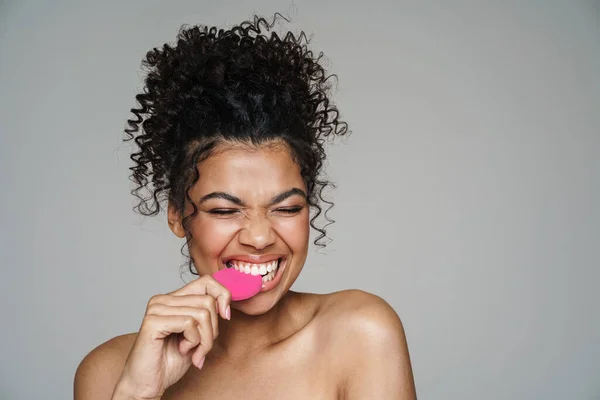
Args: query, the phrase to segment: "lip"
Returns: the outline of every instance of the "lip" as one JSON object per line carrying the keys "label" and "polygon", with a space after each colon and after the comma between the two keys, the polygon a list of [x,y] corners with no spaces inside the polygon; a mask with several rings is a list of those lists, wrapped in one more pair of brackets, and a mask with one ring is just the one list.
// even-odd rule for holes
{"label": "lip", "polygon": [[229,256],[223,259],[221,263],[225,266],[228,261],[233,260],[250,263],[257,264],[261,264],[280,259],[281,258],[286,258],[286,254],[277,254],[259,255],[243,254],[241,255],[235,255]]}

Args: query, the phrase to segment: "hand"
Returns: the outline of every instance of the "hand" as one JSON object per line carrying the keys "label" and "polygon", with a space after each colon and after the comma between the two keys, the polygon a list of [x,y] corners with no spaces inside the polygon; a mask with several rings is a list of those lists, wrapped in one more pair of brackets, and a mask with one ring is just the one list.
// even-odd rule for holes
{"label": "hand", "polygon": [[230,319],[230,308],[231,296],[228,290],[208,274],[169,294],[153,296],[149,301],[143,321],[135,342],[125,364],[124,369],[115,389],[113,397],[118,396],[136,399],[159,399],[166,389],[178,381],[188,370],[192,364],[201,369],[208,352],[212,349],[213,341],[218,337],[218,315],[226,319]]}

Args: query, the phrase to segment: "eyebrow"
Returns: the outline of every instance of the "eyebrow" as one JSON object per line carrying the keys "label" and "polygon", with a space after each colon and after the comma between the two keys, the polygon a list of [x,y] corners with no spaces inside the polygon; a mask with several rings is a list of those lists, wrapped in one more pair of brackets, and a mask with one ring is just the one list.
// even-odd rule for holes
{"label": "eyebrow", "polygon": [[[199,204],[202,204],[207,201],[211,199],[223,199],[242,207],[247,205],[242,199],[231,194],[225,192],[221,192],[217,191],[208,194],[204,196],[199,200]],[[303,197],[305,200],[307,197],[306,193],[302,190],[298,188],[292,188],[273,197],[270,201],[268,205],[272,206],[282,202],[288,198],[297,195]]]}

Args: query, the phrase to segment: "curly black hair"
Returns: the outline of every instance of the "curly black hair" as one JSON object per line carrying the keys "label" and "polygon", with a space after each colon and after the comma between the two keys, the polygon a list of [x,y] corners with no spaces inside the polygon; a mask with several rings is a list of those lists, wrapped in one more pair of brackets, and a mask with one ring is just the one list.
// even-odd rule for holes
{"label": "curly black hair", "polygon": [[209,156],[218,144],[225,142],[239,142],[257,145],[280,141],[287,143],[294,160],[299,166],[307,188],[308,204],[315,212],[309,224],[320,233],[315,241],[315,245],[326,246],[320,241],[326,237],[325,227],[334,222],[324,213],[327,223],[321,228],[314,223],[322,211],[321,203],[328,204],[327,211],[334,205],[323,198],[323,189],[333,184],[321,176],[325,153],[325,139],[348,133],[347,123],[338,120],[339,112],[328,97],[332,84],[321,63],[323,52],[316,56],[307,47],[309,41],[304,32],[296,36],[290,31],[282,38],[272,29],[278,18],[287,19],[276,13],[271,23],[257,16],[227,30],[204,26],[182,26],[178,32],[176,44],[153,49],[147,53],[141,65],[147,71],[143,91],[135,97],[140,107],[130,109],[135,117],[127,120],[125,141],[133,140],[139,148],[132,155],[131,179],[135,184],[132,194],[139,200],[134,209],[144,216],[157,215],[167,200],[183,214],[186,199],[193,205],[193,213],[184,218],[184,223],[197,214],[197,208],[187,192],[200,177],[197,165]]}

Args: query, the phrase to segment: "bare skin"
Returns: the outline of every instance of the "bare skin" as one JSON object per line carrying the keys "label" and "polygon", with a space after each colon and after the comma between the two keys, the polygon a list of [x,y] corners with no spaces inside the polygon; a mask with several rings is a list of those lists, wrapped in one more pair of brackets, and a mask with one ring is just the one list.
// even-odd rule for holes
{"label": "bare skin", "polygon": [[[379,297],[360,291],[346,291],[323,295],[292,292],[290,288],[303,268],[308,249],[309,211],[304,193],[306,189],[298,168],[284,145],[266,146],[258,148],[229,144],[199,165],[200,178],[189,193],[200,211],[186,232],[175,209],[169,207],[169,226],[178,237],[191,235],[190,254],[201,277],[172,293],[153,297],[150,301],[139,332],[114,338],[93,350],[80,364],[75,377],[75,400],[161,399],[168,400],[235,398],[249,399],[416,399],[411,366],[403,327],[395,311]],[[211,278],[210,274],[224,268],[227,260],[244,256],[255,257],[258,263],[274,256],[283,258],[277,277],[256,296],[242,302],[231,302],[228,291]]]}

